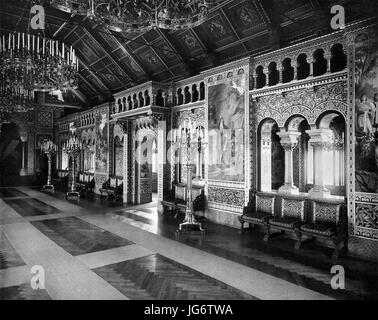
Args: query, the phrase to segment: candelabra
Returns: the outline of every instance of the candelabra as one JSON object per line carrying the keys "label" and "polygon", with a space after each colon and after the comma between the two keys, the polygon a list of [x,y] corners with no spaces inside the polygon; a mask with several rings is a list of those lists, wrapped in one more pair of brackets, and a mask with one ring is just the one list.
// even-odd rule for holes
{"label": "candelabra", "polygon": [[[185,127],[183,129],[179,128],[177,135],[177,130],[173,130],[173,139],[174,143],[182,148],[185,148],[187,152],[187,161],[186,165],[187,169],[187,189],[185,217],[183,222],[179,224],[179,227],[176,231],[176,239],[179,239],[180,235],[183,233],[199,232],[201,236],[201,240],[205,231],[202,227],[201,223],[196,221],[193,211],[192,186],[192,149],[199,149],[203,144],[202,140],[203,138],[200,130],[192,128],[191,120],[190,119],[185,123]],[[184,136],[182,133],[183,130]]]}
{"label": "candelabra", "polygon": [[42,152],[47,156],[48,162],[48,171],[47,184],[42,187],[42,191],[50,193],[54,193],[55,192],[54,185],[52,185],[51,180],[51,168],[52,156],[56,153],[57,149],[57,146],[50,140],[45,139],[41,145],[41,152]]}
{"label": "candelabra", "polygon": [[80,154],[81,151],[83,147],[82,142],[80,142],[76,136],[72,136],[63,146],[63,152],[67,153],[70,159],[71,157],[72,159],[72,181],[70,190],[67,193],[65,199],[68,200],[80,200],[80,193],[77,191],[76,186],[75,173],[76,159]]}

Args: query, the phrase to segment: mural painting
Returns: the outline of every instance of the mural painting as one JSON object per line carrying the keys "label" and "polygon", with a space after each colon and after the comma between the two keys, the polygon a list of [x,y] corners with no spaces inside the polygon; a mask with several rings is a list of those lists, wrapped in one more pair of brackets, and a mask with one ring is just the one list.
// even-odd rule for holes
{"label": "mural painting", "polygon": [[371,34],[362,34],[356,37],[355,42],[356,51],[355,56],[355,89],[356,99],[355,103],[356,121],[356,192],[378,193],[378,42],[377,37]]}
{"label": "mural painting", "polygon": [[96,119],[96,147],[95,166],[96,172],[101,173],[107,173],[107,166],[108,144],[108,129],[107,114],[99,114]]}
{"label": "mural painting", "polygon": [[219,180],[236,182],[240,182],[244,181],[244,149],[245,143],[244,139],[245,113],[246,89],[246,80],[244,75],[209,87],[208,102],[208,114],[209,144],[209,171],[208,176],[210,180]]}

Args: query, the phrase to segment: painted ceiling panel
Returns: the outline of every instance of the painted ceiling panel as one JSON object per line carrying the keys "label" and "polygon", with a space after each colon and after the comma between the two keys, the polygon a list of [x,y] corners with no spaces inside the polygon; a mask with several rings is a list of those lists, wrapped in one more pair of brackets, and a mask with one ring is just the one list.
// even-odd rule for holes
{"label": "painted ceiling panel", "polygon": [[[258,55],[300,41],[304,38],[309,39],[332,32],[327,22],[330,6],[335,3],[346,5],[348,22],[372,16],[376,13],[376,0],[363,0],[364,6],[358,6],[359,1],[339,0],[229,0],[211,11],[207,21],[194,29],[176,31],[158,30],[151,30],[144,34],[108,32],[105,27],[84,16],[74,16],[51,7],[45,6],[47,17],[45,35],[56,39],[60,41],[64,40],[67,45],[73,45],[81,62],[79,89],[89,100],[95,95],[102,95],[106,101],[109,97],[109,92],[115,92],[151,80],[169,82],[197,74],[205,69],[214,67],[230,60],[250,55]],[[0,17],[1,21],[0,34],[5,34],[10,31],[23,32],[28,31],[30,0],[15,0],[7,1],[1,0]]]}

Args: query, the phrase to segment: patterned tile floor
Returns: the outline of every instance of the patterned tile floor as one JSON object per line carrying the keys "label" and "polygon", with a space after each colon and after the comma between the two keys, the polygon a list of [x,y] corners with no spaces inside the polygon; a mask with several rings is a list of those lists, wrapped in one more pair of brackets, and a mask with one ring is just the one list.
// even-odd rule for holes
{"label": "patterned tile floor", "polygon": [[61,213],[60,210],[41,201],[37,199],[32,198],[10,199],[5,198],[3,201],[11,207],[23,217],[45,215]]}
{"label": "patterned tile floor", "polygon": [[25,263],[16,251],[15,249],[2,230],[0,230],[0,269],[6,269],[15,267],[25,265]]}
{"label": "patterned tile floor", "polygon": [[46,291],[46,290],[41,289],[35,290],[32,289],[29,283],[20,285],[2,288],[0,288],[0,300],[51,300],[51,298]]}
{"label": "patterned tile floor", "polygon": [[[247,233],[242,236],[234,228],[213,224],[203,219],[206,236],[201,243],[197,237],[184,237],[178,241],[174,241],[175,231],[183,216],[157,215],[156,202],[138,206],[124,207],[119,203],[107,202],[96,196],[83,198],[78,203],[64,201],[64,193],[58,191],[54,196],[41,193],[35,189],[25,188],[2,189],[3,199],[0,203],[0,217],[7,214],[7,208],[11,207],[22,216],[17,220],[0,223],[0,276],[10,277],[0,283],[0,299],[125,299],[256,299],[285,298],[344,299],[378,299],[377,264],[348,257],[340,259],[339,263],[346,268],[346,289],[337,291],[330,290],[330,269],[333,264],[330,258],[331,249],[309,246],[299,251],[294,250],[293,241],[289,239],[275,239],[268,244],[262,241],[262,235],[258,232]],[[30,284],[23,284],[30,276],[29,265],[37,264],[46,265],[50,279],[54,278],[47,288],[47,293],[31,290]],[[46,216],[52,213],[63,213],[65,217]]]}
{"label": "patterned tile floor", "polygon": [[67,217],[69,218],[54,219],[32,222],[34,226],[49,238],[73,256],[111,249],[113,248],[127,246],[132,244],[132,242],[117,236],[88,223],[85,222],[75,217]]}
{"label": "patterned tile floor", "polygon": [[170,259],[164,257],[158,254],[148,256],[110,265],[92,270],[132,300],[204,300],[242,300],[246,299],[250,300],[255,298],[225,284],[189,268]]}
{"label": "patterned tile floor", "polygon": [[20,197],[24,197],[27,196],[26,194],[20,191],[15,188],[0,188],[0,198]]}
{"label": "patterned tile floor", "polygon": [[[259,232],[246,233],[242,236],[234,229],[202,221],[207,235],[201,243],[197,237],[182,239],[186,244],[250,267],[293,283],[339,299],[378,299],[377,264],[367,263],[354,259],[340,259],[339,263],[345,267],[348,278],[345,290],[334,291],[330,286],[331,277],[330,270],[334,264],[330,258],[332,250],[327,248],[317,247],[310,245],[298,252],[294,248],[294,242],[289,239],[275,239],[268,244],[262,241],[263,235]],[[112,218],[148,231],[173,239],[179,221],[169,216],[159,216],[154,209],[149,209],[123,209],[108,213]],[[160,227],[151,227],[156,225]]]}

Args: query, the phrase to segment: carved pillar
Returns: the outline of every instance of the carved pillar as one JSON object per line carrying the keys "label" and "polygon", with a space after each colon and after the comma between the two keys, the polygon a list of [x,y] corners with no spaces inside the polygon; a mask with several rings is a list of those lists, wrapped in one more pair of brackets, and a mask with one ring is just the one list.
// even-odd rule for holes
{"label": "carved pillar", "polygon": [[154,90],[152,90],[151,94],[152,100],[152,104],[150,105],[155,106],[156,106],[156,102],[157,92]]}
{"label": "carved pillar", "polygon": [[326,73],[328,74],[331,73],[331,61],[332,55],[330,49],[327,49],[324,54],[324,57],[327,61],[327,69]]}
{"label": "carved pillar", "polygon": [[162,202],[164,198],[164,176],[166,160],[166,154],[167,132],[166,120],[163,116],[158,122],[158,212],[161,213],[163,212]]}
{"label": "carved pillar", "polygon": [[327,165],[324,160],[324,151],[328,149],[331,144],[332,135],[332,131],[329,129],[313,129],[306,131],[310,137],[310,143],[314,150],[314,186],[309,192],[309,196],[315,198],[322,198],[330,196],[330,191],[326,189],[324,182],[324,176],[323,167]]}
{"label": "carved pillar", "polygon": [[20,172],[20,176],[25,176],[29,173],[27,173],[27,169],[25,165],[26,163],[27,158],[26,151],[26,144],[28,139],[27,138],[27,133],[25,132],[20,134],[20,138],[22,143],[22,164]]}
{"label": "carved pillar", "polygon": [[280,60],[277,64],[277,69],[279,73],[279,79],[278,84],[282,84],[283,82],[283,69],[284,69],[281,61]]}
{"label": "carved pillar", "polygon": [[268,66],[266,65],[264,66],[263,67],[262,73],[265,75],[265,79],[266,79],[264,87],[270,86],[269,85],[269,73]]}
{"label": "carved pillar", "polygon": [[262,132],[261,135],[261,187],[261,191],[263,191],[270,192],[272,187],[272,141],[271,136],[272,136],[271,132]]}
{"label": "carved pillar", "polygon": [[281,144],[285,151],[285,182],[284,186],[279,189],[279,193],[294,194],[298,194],[300,189],[294,185],[293,178],[293,151],[298,144],[298,138],[301,134],[298,132],[279,132],[278,135],[281,139]]}
{"label": "carved pillar", "polygon": [[193,101],[193,92],[191,88],[191,87],[188,88],[189,98],[189,102],[187,103],[192,103]]}
{"label": "carved pillar", "polygon": [[119,122],[118,124],[121,128],[123,135],[123,139],[124,143],[123,144],[123,203],[127,204],[128,200],[129,186],[128,179],[129,181],[128,170],[128,159],[129,161],[128,154],[128,149],[129,145],[128,140],[128,122],[126,121],[122,121],[124,122]]}
{"label": "carved pillar", "polygon": [[163,105],[164,107],[167,106],[167,94],[165,90],[162,91]]}
{"label": "carved pillar", "polygon": [[307,62],[308,62],[310,66],[310,70],[309,77],[313,77],[314,71],[314,65],[315,59],[311,56],[312,57],[307,57]]}
{"label": "carved pillar", "polygon": [[293,63],[294,75],[293,80],[298,80],[298,68],[299,66],[297,61],[295,60]]}

